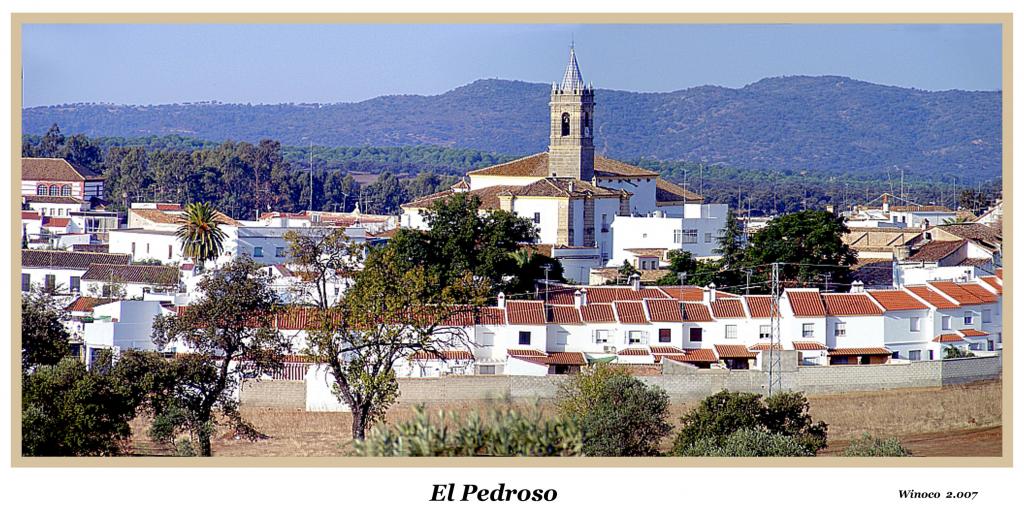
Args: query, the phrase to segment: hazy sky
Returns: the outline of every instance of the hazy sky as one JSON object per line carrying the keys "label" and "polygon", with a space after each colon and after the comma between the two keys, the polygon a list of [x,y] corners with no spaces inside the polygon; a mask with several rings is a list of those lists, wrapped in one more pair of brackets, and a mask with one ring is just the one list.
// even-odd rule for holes
{"label": "hazy sky", "polygon": [[24,30],[24,105],[31,106],[78,102],[153,104],[212,100],[243,103],[352,102],[389,94],[438,94],[481,78],[500,78],[549,83],[561,78],[570,41],[574,39],[582,74],[597,87],[649,92],[676,90],[704,84],[740,87],[765,77],[784,75],[841,75],[877,83],[933,90],[997,90],[1001,83],[1001,28],[997,25],[25,25]]}

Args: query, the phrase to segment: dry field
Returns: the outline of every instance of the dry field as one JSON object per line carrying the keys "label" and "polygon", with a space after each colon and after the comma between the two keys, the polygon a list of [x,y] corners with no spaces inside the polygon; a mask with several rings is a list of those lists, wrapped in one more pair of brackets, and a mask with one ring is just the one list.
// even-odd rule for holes
{"label": "dry field", "polygon": [[[864,432],[880,436],[897,436],[917,456],[999,456],[1001,451],[1001,381],[958,386],[894,390],[809,397],[812,416],[829,424],[830,448],[821,454],[835,454]],[[222,435],[215,438],[214,451],[216,456],[342,456],[351,453],[350,422],[348,413],[314,412],[243,408],[243,415],[270,438],[255,443]],[[143,421],[136,423],[136,454],[161,455],[163,451],[146,440]],[[484,410],[496,403],[465,402],[449,405],[446,409],[463,412]],[[395,406],[388,414],[388,422],[399,422],[412,417],[413,409],[409,406]],[[671,413],[674,422],[696,403],[672,404]],[[550,406],[541,405],[547,414],[553,410]],[[672,445],[669,437],[663,447]]]}

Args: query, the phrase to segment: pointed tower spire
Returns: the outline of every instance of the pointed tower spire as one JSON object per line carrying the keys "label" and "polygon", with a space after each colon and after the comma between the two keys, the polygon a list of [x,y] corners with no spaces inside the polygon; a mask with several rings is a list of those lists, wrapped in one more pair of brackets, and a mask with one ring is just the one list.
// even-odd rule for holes
{"label": "pointed tower spire", "polygon": [[580,72],[574,50],[574,42],[570,48],[569,61],[564,73],[561,88],[564,91],[582,90],[585,85]]}

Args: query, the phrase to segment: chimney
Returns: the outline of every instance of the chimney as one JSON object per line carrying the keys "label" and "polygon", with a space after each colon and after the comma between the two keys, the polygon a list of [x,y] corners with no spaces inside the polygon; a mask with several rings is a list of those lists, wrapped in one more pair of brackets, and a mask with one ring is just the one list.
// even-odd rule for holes
{"label": "chimney", "polygon": [[583,288],[578,292],[580,296],[580,306],[587,306],[588,304],[588,293],[587,288]]}
{"label": "chimney", "polygon": [[928,230],[930,226],[930,222],[927,218],[925,219],[924,219],[921,225],[921,229],[923,233],[924,232]]}
{"label": "chimney", "polygon": [[580,290],[576,290],[574,294],[574,305],[578,308],[582,306],[583,296],[583,295]]}
{"label": "chimney", "polygon": [[864,283],[859,280],[854,280],[851,284],[850,293],[864,293]]}
{"label": "chimney", "polygon": [[889,211],[888,194],[883,194],[882,199],[882,211],[887,213]]}
{"label": "chimney", "polygon": [[505,307],[506,298],[504,292],[499,292],[498,296],[497,297],[497,305],[500,309]]}
{"label": "chimney", "polygon": [[641,276],[639,273],[635,273],[629,278],[631,279],[632,289],[635,291],[639,291],[641,286],[640,284]]}
{"label": "chimney", "polygon": [[717,293],[716,286],[713,282],[708,285],[708,289],[709,303],[713,303],[717,298]]}
{"label": "chimney", "polygon": [[570,193],[574,193],[575,191],[575,187],[574,180],[569,180],[568,185],[568,192]]}

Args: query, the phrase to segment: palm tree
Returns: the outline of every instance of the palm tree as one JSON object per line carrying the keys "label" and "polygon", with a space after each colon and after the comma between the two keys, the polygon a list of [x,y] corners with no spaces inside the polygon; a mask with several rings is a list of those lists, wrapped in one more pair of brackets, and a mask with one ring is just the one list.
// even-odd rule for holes
{"label": "palm tree", "polygon": [[223,243],[226,236],[220,227],[222,222],[217,219],[218,214],[209,202],[187,204],[181,226],[176,231],[176,236],[181,243],[184,254],[202,267],[206,261],[215,260],[223,250]]}

